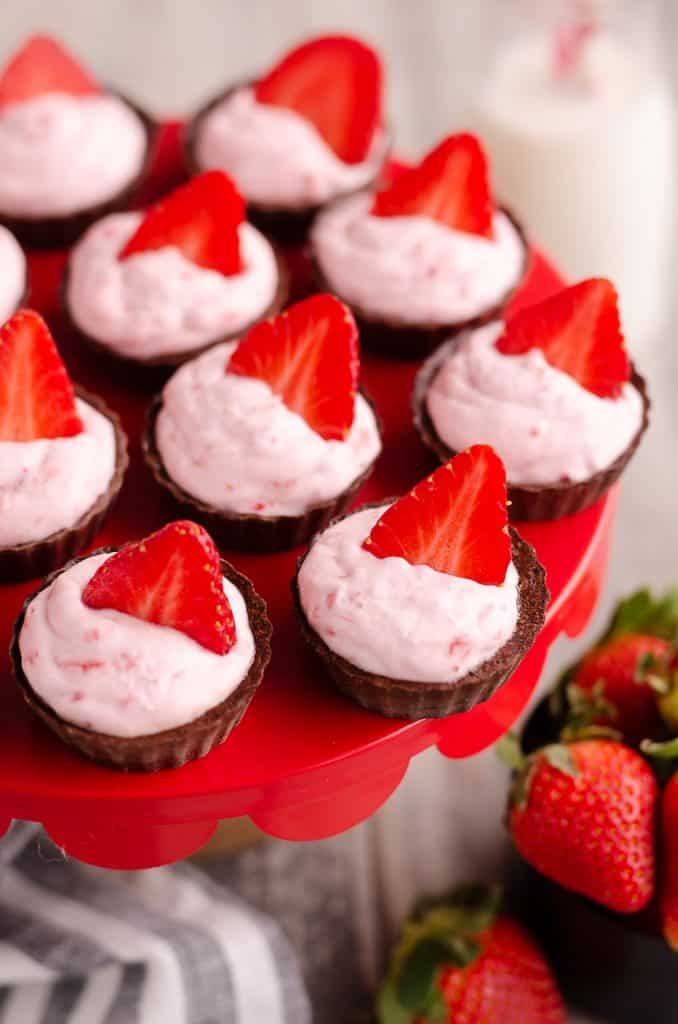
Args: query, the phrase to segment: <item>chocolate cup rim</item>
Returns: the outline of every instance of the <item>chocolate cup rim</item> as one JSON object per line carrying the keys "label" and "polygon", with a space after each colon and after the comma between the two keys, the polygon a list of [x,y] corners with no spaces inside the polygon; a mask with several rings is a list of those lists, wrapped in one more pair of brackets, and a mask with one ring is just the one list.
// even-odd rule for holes
{"label": "chocolate cup rim", "polygon": [[219,344],[233,341],[241,337],[259,322],[275,315],[285,308],[290,296],[290,277],[288,269],[281,255],[275,246],[272,247],[278,270],[278,284],[271,303],[258,315],[238,330],[218,337],[199,346],[173,353],[162,353],[144,358],[137,358],[116,353],[115,349],[84,331],[77,322],[70,309],[68,298],[71,256],[64,270],[60,286],[61,309],[71,332],[82,343],[117,366],[133,372],[142,369],[161,371],[167,369],[171,370],[200,355]]}
{"label": "chocolate cup rim", "polygon": [[367,312],[358,305],[336,291],[320,264],[313,245],[309,246],[315,282],[320,291],[329,291],[338,296],[353,312],[360,326],[361,340],[366,347],[384,356],[406,360],[416,360],[428,357],[445,340],[482,326],[499,318],[524,283],[532,263],[532,255],[528,238],[522,224],[509,207],[499,203],[496,209],[507,217],[517,233],[523,249],[523,259],[520,271],[514,284],[488,309],[470,318],[442,325],[437,323],[412,324],[392,318],[382,317]]}
{"label": "chocolate cup rim", "polygon": [[121,489],[129,462],[128,439],[117,413],[106,404],[102,397],[83,388],[79,385],[74,385],[75,395],[110,421],[113,427],[115,440],[115,462],[113,474],[106,488],[97,498],[93,504],[71,527],[63,527],[44,538],[15,545],[0,546],[0,560],[5,552],[30,555],[39,548],[58,544],[61,539],[71,534],[75,535],[86,530],[91,521],[103,514],[112,504]]}
{"label": "chocolate cup rim", "polygon": [[128,106],[142,122],[146,137],[145,153],[137,172],[123,187],[107,199],[68,214],[50,216],[20,217],[11,215],[0,210],[0,223],[13,233],[24,249],[31,251],[43,249],[47,250],[65,247],[74,243],[92,223],[108,214],[126,208],[137,194],[147,177],[154,158],[159,129],[157,121],[146,111],[121,91],[111,88],[102,90],[104,94],[115,96]]}
{"label": "chocolate cup rim", "polygon": [[[304,538],[297,543],[302,543],[324,526],[315,529],[312,525],[318,517],[331,516],[341,511],[360,489],[372,473],[380,452],[372,461],[340,494],[331,499],[310,506],[298,515],[259,515],[232,512],[208,505],[191,495],[177,484],[166,470],[155,439],[155,427],[158,415],[163,405],[163,391],[154,396],[147,410],[141,440],[143,456],[157,483],[181,506],[188,506],[196,510],[200,517],[210,522],[220,520],[226,523],[239,524],[246,529],[249,525],[260,529],[266,523],[272,532],[281,526],[283,530],[296,530],[297,535]],[[360,393],[368,403],[373,413],[380,440],[383,436],[383,427],[373,400],[361,389]],[[267,550],[288,550],[296,544],[272,548]],[[305,522],[309,522],[310,532],[303,530]],[[256,541],[251,548],[247,545],[246,550],[256,550]]]}
{"label": "chocolate cup rim", "polygon": [[[178,767],[196,758],[190,756],[178,761],[172,759],[172,750],[193,734],[203,732],[209,737],[211,731],[217,738],[210,748],[218,745],[239,722],[261,681],[270,660],[273,628],[267,614],[266,603],[251,581],[224,559],[220,559],[221,573],[240,590],[246,605],[249,623],[255,642],[255,654],[247,674],[227,697],[190,721],[160,732],[130,737],[121,737],[78,726],[62,718],[32,687],[23,668],[19,640],[26,613],[32,601],[62,573],[83,560],[104,553],[114,553],[118,548],[102,547],[92,552],[75,558],[49,575],[35,591],[26,598],[14,625],[10,647],[10,657],[15,678],[28,705],[61,740],[87,758],[117,770],[154,771]],[[109,759],[104,751],[116,747],[120,760]],[[217,727],[221,725],[228,729],[223,736]],[[159,757],[153,758],[153,751],[161,748]],[[103,749],[99,756],[93,753],[99,746]]]}
{"label": "chocolate cup rim", "polygon": [[[492,696],[507,680],[530,650],[544,624],[549,594],[544,570],[533,547],[519,535],[513,527],[509,527],[513,560],[519,574],[519,606],[516,627],[511,637],[489,658],[459,679],[446,683],[396,679],[363,670],[332,650],[310,624],[303,608],[298,582],[300,570],[311,548],[298,560],[297,570],[291,582],[293,602],[305,641],[329,670],[330,677],[338,689],[364,707],[388,717],[416,720],[462,713]],[[385,506],[387,502],[365,504],[354,512]]]}
{"label": "chocolate cup rim", "polygon": [[[383,157],[376,172],[369,181],[358,188],[350,188],[340,192],[325,202],[293,206],[276,203],[251,202],[245,197],[248,208],[254,216],[294,218],[302,219],[310,224],[315,215],[333,202],[373,187],[377,184],[390,157],[392,147],[393,133],[388,123],[383,126],[385,141]],[[251,77],[227,86],[208,99],[191,117],[182,128],[181,139],[185,162],[188,172],[192,176],[203,173],[211,168],[202,167],[197,159],[195,150],[202,120],[217,106],[237,90],[257,83],[257,77]]]}
{"label": "chocolate cup rim", "polygon": [[[651,404],[645,380],[631,363],[630,382],[640,395],[643,408],[641,424],[630,443],[610,465],[583,481],[573,482],[558,481],[547,485],[529,484],[517,485],[508,483],[509,514],[512,521],[547,521],[571,515],[588,507],[600,498],[617,480],[636,451],[648,426]],[[411,398],[414,424],[425,446],[444,464],[456,454],[438,435],[427,408],[426,397],[435,377],[446,360],[453,355],[459,343],[460,338],[451,338],[438,348],[424,363],[417,374]]]}

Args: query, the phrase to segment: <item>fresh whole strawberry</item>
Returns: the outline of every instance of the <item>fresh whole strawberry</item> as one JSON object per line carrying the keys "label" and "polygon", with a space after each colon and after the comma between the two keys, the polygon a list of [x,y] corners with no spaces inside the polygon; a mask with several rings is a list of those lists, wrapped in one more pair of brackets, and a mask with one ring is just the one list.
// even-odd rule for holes
{"label": "fresh whole strawberry", "polygon": [[230,604],[224,592],[219,554],[211,538],[201,526],[189,521],[174,521],[143,540],[125,545],[105,561],[94,574],[83,591],[82,599],[87,606],[97,609],[113,609],[140,619],[181,631],[212,652],[223,656],[230,650],[236,639],[235,625]]}
{"label": "fresh whole strawberry", "polygon": [[537,870],[563,887],[579,893],[619,913],[633,913],[645,907],[654,893],[654,824],[657,784],[654,774],[644,759],[632,749],[614,740],[591,738],[543,748],[520,762],[512,790],[509,811],[509,827],[515,843],[522,857]]}
{"label": "fresh whole strawberry", "polygon": [[290,52],[266,75],[256,83],[255,94],[258,102],[293,110],[312,124],[327,144],[342,161],[351,164],[359,163],[366,158],[382,117],[382,66],[375,51],[359,40],[348,36],[337,35],[315,38],[302,44]]}
{"label": "fresh whole strawberry", "polygon": [[201,174],[175,190],[148,209],[138,228],[119,253],[118,258],[124,260],[137,253],[173,246],[179,249],[187,260],[202,268],[214,270],[225,276],[235,275],[243,271],[239,241],[239,229],[244,217],[244,201],[229,177],[221,171],[213,170]]}
{"label": "fresh whole strawberry", "polygon": [[663,789],[661,804],[661,843],[662,855],[660,885],[660,905],[663,931],[666,941],[672,949],[678,952],[678,773],[675,773]]}
{"label": "fresh whole strawberry", "polygon": [[28,100],[49,93],[62,93],[79,96],[98,94],[101,90],[97,82],[51,37],[43,35],[34,35],[10,59],[0,76],[0,107]]}
{"label": "fresh whole strawberry", "polygon": [[383,512],[362,546],[377,558],[400,557],[413,564],[425,564],[438,571],[475,580],[480,583],[498,585],[503,584],[511,556],[511,543],[507,525],[506,473],[502,461],[492,448],[486,445],[476,445],[457,455]]}
{"label": "fresh whole strawberry", "polygon": [[475,136],[467,134],[450,135],[424,158],[419,165],[397,175],[393,182],[375,195],[371,212],[375,216],[383,217],[402,216],[426,216],[455,230],[492,238],[494,205],[491,194],[487,159],[480,143]]}
{"label": "fresh whole strawberry", "polygon": [[239,344],[226,367],[226,372],[260,379],[266,382],[290,409],[303,417],[311,428],[326,440],[344,440],[353,424],[359,370],[358,330],[350,310],[333,295],[319,294],[295,304],[278,316],[255,325]]}
{"label": "fresh whole strawberry", "polygon": [[620,326],[617,294],[611,282],[601,277],[583,281],[521,311],[509,320],[503,333],[496,341],[496,348],[505,355],[521,355],[532,349],[540,349],[548,363],[572,377],[583,387],[602,398],[616,398],[621,395],[623,385],[630,380],[630,365]]}
{"label": "fresh whole strawberry", "polygon": [[656,692],[647,680],[653,680],[666,670],[672,646],[661,637],[629,633],[617,636],[597,646],[582,659],[575,671],[572,678],[580,694],[593,699],[596,690],[609,706],[609,711],[593,715],[591,721],[595,724],[608,725],[617,730],[628,744],[635,746],[643,739],[655,735],[660,725]]}
{"label": "fresh whole strawberry", "polygon": [[0,330],[0,441],[27,442],[37,440],[74,436],[84,429],[76,408],[73,386],[46,323],[39,314],[31,310],[19,310]]}
{"label": "fresh whole strawberry", "polygon": [[562,999],[547,964],[535,943],[520,925],[500,912],[498,890],[479,885],[461,887],[441,902],[430,902],[406,924],[403,938],[393,957],[389,973],[379,997],[379,1024],[565,1024],[565,1014]]}

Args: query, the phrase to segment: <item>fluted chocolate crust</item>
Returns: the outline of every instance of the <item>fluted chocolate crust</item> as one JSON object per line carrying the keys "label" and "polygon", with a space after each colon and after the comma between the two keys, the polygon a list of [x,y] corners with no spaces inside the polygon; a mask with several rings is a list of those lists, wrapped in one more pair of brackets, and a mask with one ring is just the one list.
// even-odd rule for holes
{"label": "fluted chocolate crust", "polygon": [[410,325],[394,319],[388,320],[367,312],[336,291],[331,281],[324,273],[313,250],[311,256],[318,290],[332,292],[352,309],[359,326],[361,344],[380,355],[391,358],[406,360],[418,360],[426,358],[447,340],[467,330],[474,329],[502,316],[503,312],[521,286],[529,268],[530,254],[528,243],[522,227],[510,211],[504,207],[499,208],[512,223],[520,238],[524,253],[522,267],[514,285],[491,308],[472,318],[444,325],[436,324]]}
{"label": "fluted chocolate crust", "polygon": [[74,526],[62,529],[43,539],[8,547],[0,547],[0,583],[10,583],[39,577],[58,569],[89,545],[100,530],[120,491],[128,464],[127,439],[117,415],[108,408],[100,397],[75,386],[75,394],[111,421],[114,429],[116,448],[114,473],[107,488]]}
{"label": "fluted chocolate crust", "polygon": [[[264,233],[285,245],[298,245],[304,241],[314,217],[325,204],[316,204],[293,208],[273,204],[253,203],[249,202],[248,207],[248,218]],[[183,142],[186,165],[190,175],[196,175],[210,168],[200,166],[196,155],[197,143],[202,121],[209,112],[239,88],[252,84],[252,79],[232,85],[218,94],[195,114],[184,130]],[[382,164],[372,180],[365,187],[376,187],[384,166],[389,159],[390,145],[385,148]],[[334,198],[339,198],[351,194],[351,190]]]}
{"label": "fluted chocolate crust", "polygon": [[[271,516],[240,514],[219,509],[202,502],[182,489],[167,473],[157,446],[155,436],[155,424],[162,405],[162,395],[158,395],[154,399],[147,413],[142,445],[145,460],[159,485],[169,493],[185,516],[196,519],[204,525],[219,547],[252,552],[271,553],[290,549],[306,543],[333,520],[344,513],[373,470],[374,462],[357,477],[346,490],[330,501],[309,507],[303,514],[296,516],[289,515]],[[380,432],[381,425],[370,401]]]}
{"label": "fluted chocolate crust", "polygon": [[[151,735],[134,737],[116,737],[80,727],[64,720],[33,690],[22,666],[19,638],[27,609],[37,593],[49,586],[60,573],[82,559],[75,559],[62,569],[50,575],[36,592],[27,599],[15,624],[10,651],[15,678],[29,706],[61,740],[89,759],[122,771],[151,772],[179,767],[204,755],[224,741],[241,720],[259,684],[270,659],[270,642],[272,627],[268,619],[264,600],[255,590],[251,582],[225,561],[221,562],[222,574],[239,589],[246,603],[250,624],[255,640],[255,656],[248,672],[236,689],[223,701],[192,721],[180,726]],[[86,557],[116,550],[111,548],[102,548]],[[195,679],[195,685],[200,686],[200,679]]]}
{"label": "fluted chocolate crust", "polygon": [[147,141],[145,157],[137,174],[124,188],[108,199],[91,207],[66,216],[26,218],[14,217],[0,211],[0,222],[13,232],[25,249],[61,249],[73,244],[93,222],[110,213],[126,209],[133,203],[148,173],[154,154],[157,126],[149,116],[133,102],[115,90],[107,90],[124,101],[139,117],[146,131]]}
{"label": "fluted chocolate crust", "polygon": [[62,309],[70,330],[79,340],[96,354],[97,359],[103,357],[125,384],[144,388],[155,387],[167,378],[173,369],[218,344],[237,340],[249,331],[255,323],[277,314],[286,306],[289,295],[289,272],[279,253],[275,252],[278,271],[278,284],[276,292],[269,306],[247,324],[238,330],[214,339],[200,346],[177,352],[168,353],[137,359],[117,354],[112,347],[83,331],[77,323],[70,310],[68,302],[68,287],[69,269],[67,265],[62,279],[61,290]]}
{"label": "fluted chocolate crust", "polygon": [[534,549],[511,527],[512,558],[519,575],[518,594],[518,620],[514,634],[491,658],[459,679],[449,683],[434,683],[393,679],[365,671],[332,651],[309,623],[302,606],[298,583],[298,572],[306,556],[300,558],[297,574],[292,582],[292,592],[303,635],[313,650],[323,662],[338,689],[365,708],[390,718],[410,719],[437,718],[467,711],[477,704],[488,699],[513,673],[533,644],[543,625],[549,594],[546,586],[544,569],[538,561]]}
{"label": "fluted chocolate crust", "polygon": [[[649,423],[650,402],[645,381],[641,375],[632,367],[631,383],[640,394],[643,405],[643,416],[640,428],[626,449],[606,468],[579,482],[558,482],[548,485],[508,485],[509,514],[512,521],[548,521],[572,515],[592,505],[607,492],[619,477],[635,452]],[[458,343],[458,339],[452,339],[440,347],[422,367],[416,378],[412,400],[414,423],[424,443],[443,464],[457,453],[446,445],[438,434],[428,411],[426,398],[431,385],[443,363],[452,356]]]}

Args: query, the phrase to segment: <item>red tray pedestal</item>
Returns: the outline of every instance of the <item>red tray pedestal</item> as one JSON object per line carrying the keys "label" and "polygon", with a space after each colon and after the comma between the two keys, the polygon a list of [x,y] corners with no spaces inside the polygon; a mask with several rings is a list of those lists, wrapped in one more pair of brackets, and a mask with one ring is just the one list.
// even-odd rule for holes
{"label": "red tray pedestal", "polygon": [[[605,570],[616,499],[616,492],[581,514],[558,522],[518,526],[534,547],[547,570],[551,599],[543,632],[517,672],[491,699],[463,715],[411,723],[384,719],[363,710],[337,694],[303,642],[293,615],[289,586],[299,551],[263,556],[224,552],[264,595],[274,627],[272,664],[241,725],[223,746],[183,768],[151,775],[118,773],[85,761],[62,744],[29,712],[11,676],[8,657],[0,659],[0,834],[14,817],[40,821],[66,853],[100,866],[132,869],[172,862],[193,853],[208,839],[219,819],[247,815],[268,834],[292,840],[319,839],[349,828],[375,812],[400,783],[411,757],[434,744],[449,758],[467,758],[491,745],[509,729],[524,707],[539,678],[549,646],[561,631],[574,636],[584,628],[597,602]],[[31,256],[31,304],[47,316],[74,378],[101,395],[120,413],[131,441],[131,465],[116,511],[95,545],[116,544],[143,535],[176,516],[169,502],[155,485],[140,456],[139,435],[150,394],[119,379],[69,335],[59,307],[59,289],[66,253],[39,253]],[[382,359],[363,353],[363,383],[375,401],[385,429],[385,449],[374,474],[360,495],[360,503],[402,493],[430,470],[431,463],[412,426],[409,400],[417,365]],[[177,125],[169,125],[160,136],[155,172],[146,198],[158,195],[181,179]],[[562,285],[558,273],[535,251],[526,282],[514,302],[514,309],[544,297]],[[36,583],[0,587],[0,642],[6,651],[16,614]],[[305,263],[300,253],[292,255],[297,287],[302,291]]]}

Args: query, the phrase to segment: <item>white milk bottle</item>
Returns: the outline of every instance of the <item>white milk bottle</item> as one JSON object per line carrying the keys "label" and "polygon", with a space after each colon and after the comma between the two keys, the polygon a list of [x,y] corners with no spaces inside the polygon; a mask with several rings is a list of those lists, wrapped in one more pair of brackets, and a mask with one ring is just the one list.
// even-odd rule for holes
{"label": "white milk bottle", "polygon": [[568,0],[502,0],[494,27],[499,39],[494,58],[474,99],[472,126],[484,140],[491,156],[495,191],[523,219],[528,230],[571,280],[592,276],[609,276],[619,289],[625,332],[632,350],[656,334],[666,310],[674,226],[675,165],[673,103],[657,34],[657,11],[652,0]]}

